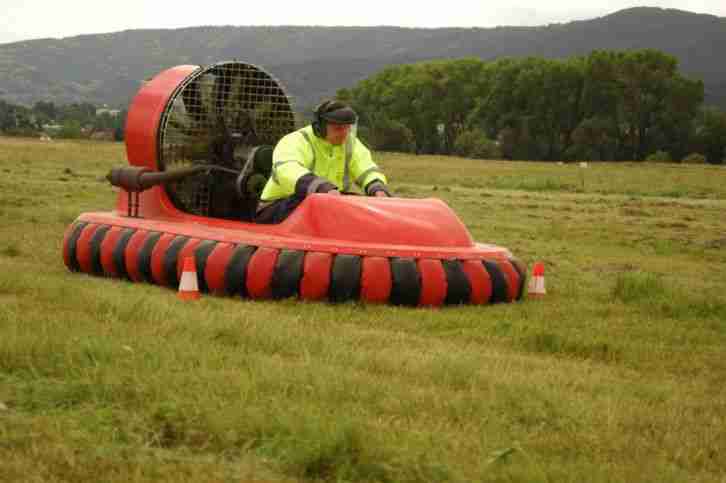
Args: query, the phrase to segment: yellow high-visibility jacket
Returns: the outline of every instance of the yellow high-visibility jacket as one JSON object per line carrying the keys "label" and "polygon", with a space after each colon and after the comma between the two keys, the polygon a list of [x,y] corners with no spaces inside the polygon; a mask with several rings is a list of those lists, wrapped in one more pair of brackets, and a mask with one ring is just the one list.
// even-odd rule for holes
{"label": "yellow high-visibility jacket", "polygon": [[311,125],[283,136],[273,151],[273,166],[272,173],[265,186],[261,196],[262,201],[272,201],[288,197],[294,194],[297,181],[303,176],[310,173],[324,178],[342,191],[349,191],[354,183],[363,189],[374,180],[387,184],[387,178],[373,161],[369,149],[351,132],[345,142],[340,145],[333,145],[315,135]]}

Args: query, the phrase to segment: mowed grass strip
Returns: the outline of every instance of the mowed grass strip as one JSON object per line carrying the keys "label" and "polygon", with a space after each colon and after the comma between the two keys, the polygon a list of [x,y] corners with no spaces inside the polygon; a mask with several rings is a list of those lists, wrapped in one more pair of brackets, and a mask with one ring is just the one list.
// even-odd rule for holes
{"label": "mowed grass strip", "polygon": [[494,162],[387,154],[379,156],[397,191],[411,197],[441,197],[456,211],[478,241],[505,245],[527,263],[544,260],[548,293],[545,299],[508,305],[427,310],[353,304],[333,305],[293,301],[265,302],[209,297],[195,303],[181,303],[173,290],[67,272],[59,249],[65,227],[81,212],[111,209],[116,195],[102,178],[111,166],[125,163],[123,145],[110,143],[54,142],[0,138],[0,477],[0,481],[716,481],[726,478],[726,356],[724,173],[723,167],[634,164],[589,164],[597,179],[578,186],[578,165]]}

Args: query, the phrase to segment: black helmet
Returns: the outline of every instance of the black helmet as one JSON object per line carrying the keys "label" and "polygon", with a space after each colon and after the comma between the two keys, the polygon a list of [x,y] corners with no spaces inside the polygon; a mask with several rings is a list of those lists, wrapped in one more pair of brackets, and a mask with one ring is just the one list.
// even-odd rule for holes
{"label": "black helmet", "polygon": [[326,135],[326,129],[327,123],[342,124],[355,124],[357,121],[357,115],[351,107],[341,101],[335,100],[326,100],[317,106],[313,111],[314,119],[312,124],[315,134],[323,139]]}

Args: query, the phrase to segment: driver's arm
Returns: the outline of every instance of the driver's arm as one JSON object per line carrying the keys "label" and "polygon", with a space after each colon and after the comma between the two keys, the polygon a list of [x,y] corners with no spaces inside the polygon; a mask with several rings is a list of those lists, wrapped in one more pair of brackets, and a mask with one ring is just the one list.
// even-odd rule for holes
{"label": "driver's arm", "polygon": [[351,164],[351,173],[356,184],[362,188],[368,196],[392,196],[387,186],[387,179],[385,175],[373,160],[370,151],[360,140],[356,139]]}
{"label": "driver's arm", "polygon": [[293,194],[304,197],[312,193],[324,193],[339,189],[327,179],[319,176],[310,171],[313,157],[312,148],[299,132],[289,134],[282,138],[273,151],[273,161],[272,178],[282,189],[289,196]]}

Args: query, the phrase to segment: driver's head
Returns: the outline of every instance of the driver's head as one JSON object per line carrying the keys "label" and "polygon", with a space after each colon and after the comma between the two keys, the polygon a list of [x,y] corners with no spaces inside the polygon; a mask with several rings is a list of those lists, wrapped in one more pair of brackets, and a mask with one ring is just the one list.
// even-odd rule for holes
{"label": "driver's head", "polygon": [[328,100],[317,106],[314,111],[314,115],[313,128],[316,135],[335,145],[342,144],[346,139],[352,127],[357,121],[357,115],[351,107],[340,101],[334,100]]}

